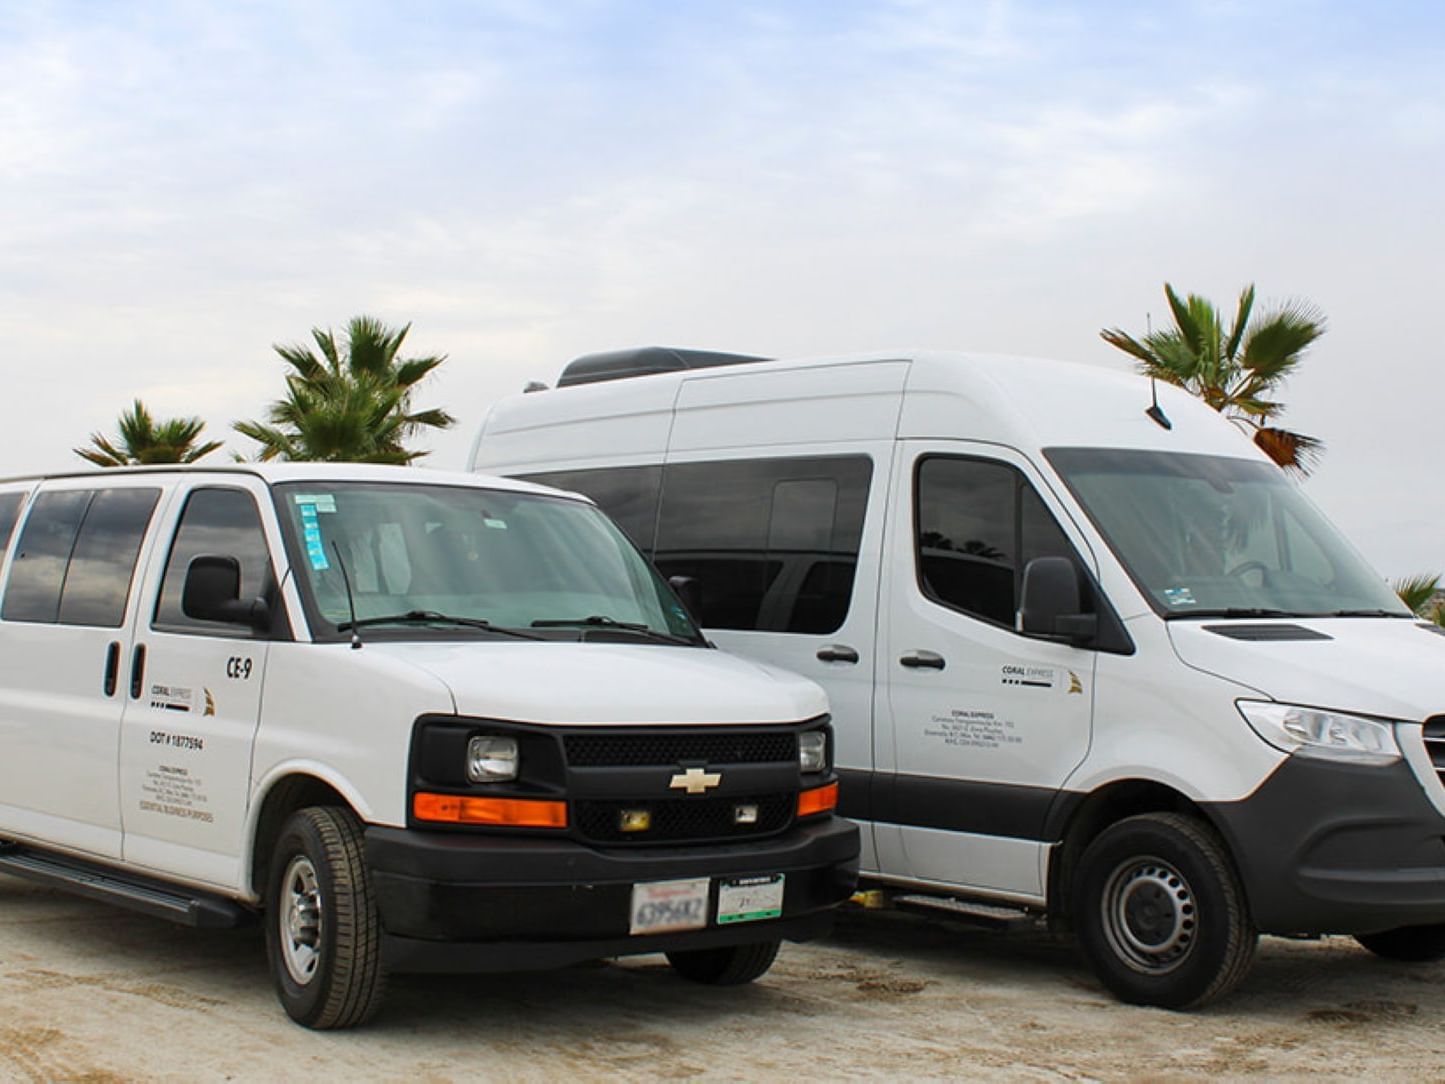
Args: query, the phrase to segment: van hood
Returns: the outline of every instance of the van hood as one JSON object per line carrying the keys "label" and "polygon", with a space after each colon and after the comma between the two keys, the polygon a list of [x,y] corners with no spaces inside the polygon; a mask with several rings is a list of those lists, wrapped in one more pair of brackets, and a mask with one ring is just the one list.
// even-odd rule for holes
{"label": "van hood", "polygon": [[792,673],[716,650],[649,645],[574,642],[430,642],[422,643],[368,642],[363,650],[383,653],[436,677],[450,689],[457,714],[511,721],[563,725],[791,723],[814,718],[828,712],[826,696],[818,685]]}
{"label": "van hood", "polygon": [[1166,623],[1176,655],[1188,666],[1248,686],[1276,701],[1417,722],[1445,711],[1445,631],[1402,618],[1301,618],[1290,620],[1174,620]]}

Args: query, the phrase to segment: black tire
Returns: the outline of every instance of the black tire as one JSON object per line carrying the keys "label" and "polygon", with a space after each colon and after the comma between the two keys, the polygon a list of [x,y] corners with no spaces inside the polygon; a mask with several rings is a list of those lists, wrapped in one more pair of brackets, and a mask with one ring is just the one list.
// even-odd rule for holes
{"label": "black tire", "polygon": [[301,1025],[318,1030],[345,1028],[362,1024],[375,1013],[384,995],[385,976],[381,966],[381,928],[364,859],[361,827],[351,810],[339,807],[310,807],[294,813],[284,825],[272,855],[266,898],[266,935],[268,960],[279,999],[289,1016]]}
{"label": "black tire", "polygon": [[1357,942],[1376,955],[1390,960],[1414,963],[1427,963],[1445,959],[1445,924],[1405,927],[1372,934],[1355,935]]}
{"label": "black tire", "polygon": [[665,953],[669,963],[678,974],[691,981],[708,985],[727,986],[750,983],[765,974],[774,962],[780,947],[778,940],[719,948]]}
{"label": "black tire", "polygon": [[1075,880],[1073,902],[1081,949],[1099,979],[1116,996],[1126,1002],[1175,1009],[1195,1008],[1230,991],[1243,979],[1253,961],[1258,935],[1250,920],[1246,899],[1223,843],[1205,823],[1173,812],[1132,816],[1104,830],[1084,851]]}

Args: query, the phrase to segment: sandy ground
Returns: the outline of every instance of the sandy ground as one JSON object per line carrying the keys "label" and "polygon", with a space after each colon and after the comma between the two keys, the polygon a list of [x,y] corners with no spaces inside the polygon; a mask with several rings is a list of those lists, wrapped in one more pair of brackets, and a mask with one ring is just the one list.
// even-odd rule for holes
{"label": "sandy ground", "polygon": [[686,984],[656,956],[537,974],[463,978],[396,977],[381,1015],[363,1031],[313,1034],[290,1023],[274,999],[265,969],[260,929],[198,932],[0,877],[0,1080],[33,1081],[374,1079],[407,1081],[714,1078],[745,1079],[888,1077],[1147,1080],[1250,1077],[1445,1081],[1445,965],[1414,967],[1380,962],[1342,937],[1309,944],[1267,939],[1244,990],[1220,1005],[1192,1015],[1121,1006],[1096,987],[1070,945],[1040,932],[995,933],[902,913],[850,911],[827,941],[785,947],[773,971],[751,987],[721,990]]}

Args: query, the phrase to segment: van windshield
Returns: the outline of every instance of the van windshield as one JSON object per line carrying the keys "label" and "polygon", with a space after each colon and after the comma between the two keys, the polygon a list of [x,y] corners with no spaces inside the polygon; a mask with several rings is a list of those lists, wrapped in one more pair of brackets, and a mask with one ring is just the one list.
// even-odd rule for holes
{"label": "van windshield", "polygon": [[432,638],[450,636],[644,640],[700,644],[704,641],[667,585],[612,522],[594,507],[574,499],[461,486],[338,482],[280,484],[275,489],[292,564],[309,618],[318,639],[349,638],[354,627],[364,628],[364,639]]}
{"label": "van windshield", "polygon": [[1140,450],[1057,448],[1044,452],[1120,561],[1157,611],[1166,617],[1372,616],[1413,617],[1410,611],[1346,540],[1279,469],[1267,463],[1234,458]]}

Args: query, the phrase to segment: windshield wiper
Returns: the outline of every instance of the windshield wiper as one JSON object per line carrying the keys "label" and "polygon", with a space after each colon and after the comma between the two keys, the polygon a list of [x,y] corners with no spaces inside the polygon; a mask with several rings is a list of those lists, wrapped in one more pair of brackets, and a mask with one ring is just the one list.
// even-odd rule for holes
{"label": "windshield wiper", "polygon": [[1356,609],[1332,611],[1313,616],[1338,617],[1377,617],[1418,619],[1413,613],[1402,613],[1398,611],[1389,611],[1381,609]]}
{"label": "windshield wiper", "polygon": [[686,638],[656,630],[645,624],[619,621],[607,615],[591,615],[583,618],[557,619],[539,619],[531,622],[532,628],[595,627],[619,630],[636,633],[661,642],[692,646],[696,646],[700,641]]}
{"label": "windshield wiper", "polygon": [[484,619],[455,616],[428,610],[413,610],[402,613],[365,618],[341,623],[336,626],[338,631],[387,624],[442,624],[480,629],[506,636],[535,640],[541,638],[525,631],[496,625]]}

